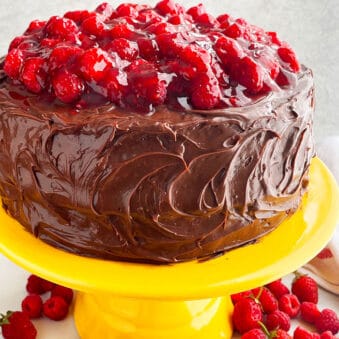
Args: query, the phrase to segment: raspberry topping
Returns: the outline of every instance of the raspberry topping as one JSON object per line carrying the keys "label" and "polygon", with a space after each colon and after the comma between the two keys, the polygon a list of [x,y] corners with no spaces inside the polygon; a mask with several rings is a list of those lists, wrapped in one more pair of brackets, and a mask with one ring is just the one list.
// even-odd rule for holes
{"label": "raspberry topping", "polygon": [[63,17],[53,16],[47,21],[32,20],[23,35],[15,38],[10,45],[4,65],[4,72],[17,83],[21,82],[31,93],[52,95],[60,102],[76,106],[87,102],[90,95],[101,96],[103,102],[111,102],[123,108],[131,108],[145,113],[153,111],[157,105],[167,104],[175,108],[202,109],[213,109],[247,105],[272,91],[278,91],[292,84],[300,69],[295,53],[285,42],[281,42],[275,33],[269,32],[248,23],[243,19],[235,19],[226,13],[215,18],[200,4],[187,10],[182,6],[170,0],[163,0],[154,6],[131,4],[121,4],[116,8],[104,2],[91,12],[86,10],[67,12]]}

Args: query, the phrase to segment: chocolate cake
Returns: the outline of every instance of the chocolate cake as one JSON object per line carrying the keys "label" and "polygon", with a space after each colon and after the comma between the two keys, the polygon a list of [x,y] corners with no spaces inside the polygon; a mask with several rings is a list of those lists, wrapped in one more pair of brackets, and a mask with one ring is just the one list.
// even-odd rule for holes
{"label": "chocolate cake", "polygon": [[275,228],[297,209],[307,188],[308,170],[313,153],[312,124],[314,105],[312,72],[304,66],[300,66],[292,49],[275,34],[224,14],[214,19],[200,4],[187,10],[170,0],[163,0],[153,8],[143,5],[123,4],[115,8],[104,2],[94,12],[76,11],[44,21],[33,21],[23,35],[14,39],[0,67],[0,190],[3,208],[32,234],[53,246],[81,255],[106,259],[155,263],[170,263],[211,257],[256,240]]}

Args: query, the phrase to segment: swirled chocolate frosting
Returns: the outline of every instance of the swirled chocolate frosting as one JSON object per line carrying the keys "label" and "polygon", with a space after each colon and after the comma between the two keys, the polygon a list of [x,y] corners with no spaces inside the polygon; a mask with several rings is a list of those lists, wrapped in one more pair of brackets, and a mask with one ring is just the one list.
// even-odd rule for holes
{"label": "swirled chocolate frosting", "polygon": [[294,87],[270,94],[256,103],[243,107],[204,111],[171,110],[160,105],[153,114],[144,115],[123,111],[109,104],[90,109],[84,109],[74,115],[70,114],[69,108],[46,103],[33,94],[23,93],[3,76],[0,85],[0,192],[4,209],[35,236],[56,247],[81,255],[108,259],[157,263],[171,263],[212,256],[253,241],[275,228],[298,207],[307,182],[308,168],[313,155],[312,120],[314,105],[312,72],[304,67]]}

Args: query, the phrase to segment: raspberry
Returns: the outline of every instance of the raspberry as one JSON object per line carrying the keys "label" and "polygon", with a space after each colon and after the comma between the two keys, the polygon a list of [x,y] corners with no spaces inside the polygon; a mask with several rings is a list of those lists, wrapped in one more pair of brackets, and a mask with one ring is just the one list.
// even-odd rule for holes
{"label": "raspberry", "polygon": [[73,46],[61,45],[63,46],[59,46],[55,47],[50,55],[49,60],[49,68],[52,72],[58,68],[62,68],[64,67],[68,64],[74,62],[78,56],[82,53],[82,51],[79,47]]}
{"label": "raspberry", "polygon": [[113,69],[108,72],[103,81],[104,85],[107,90],[106,96],[114,103],[119,104],[122,102],[122,98],[126,95],[127,89],[127,80],[125,75],[126,74],[121,72],[117,69]]}
{"label": "raspberry", "polygon": [[138,55],[138,46],[136,43],[123,38],[118,38],[113,40],[106,46],[106,50],[112,51],[118,53],[119,57],[125,60],[131,61],[135,60]]}
{"label": "raspberry", "polygon": [[242,37],[244,33],[244,29],[239,24],[235,23],[231,24],[233,25],[228,26],[224,33],[229,37],[235,39]]}
{"label": "raspberry", "polygon": [[41,57],[32,57],[25,60],[21,72],[21,80],[28,90],[34,93],[40,93],[44,87],[47,74],[45,70],[45,60]]}
{"label": "raspberry", "polygon": [[234,310],[232,318],[235,329],[239,331],[242,334],[254,328],[260,328],[260,323],[263,319],[262,311],[260,305],[253,300],[248,298],[249,299],[242,299],[234,306]]}
{"label": "raspberry", "polygon": [[68,313],[69,307],[67,303],[62,297],[58,296],[52,296],[44,302],[43,307],[43,314],[50,319],[57,321],[62,320],[66,317]]}
{"label": "raspberry", "polygon": [[298,314],[300,310],[300,304],[298,299],[295,295],[291,294],[284,294],[279,300],[279,309],[287,314],[292,318],[295,318]]}
{"label": "raspberry", "polygon": [[70,305],[73,299],[73,290],[69,288],[63,286],[57,285],[55,285],[51,292],[51,296],[57,296],[61,297],[66,301],[68,305]]}
{"label": "raspberry", "polygon": [[71,103],[77,101],[81,96],[84,90],[84,84],[82,80],[75,74],[68,71],[64,69],[61,69],[54,75],[52,80],[52,84],[56,97],[61,101],[65,103]]}
{"label": "raspberry", "polygon": [[322,333],[321,332],[320,339],[338,339],[335,336],[331,331],[326,331]]}
{"label": "raspberry", "polygon": [[110,18],[114,12],[114,9],[109,3],[105,2],[101,4],[96,7],[95,12],[99,13],[100,14],[104,17],[106,18]]}
{"label": "raspberry", "polygon": [[132,18],[137,16],[138,14],[139,5],[135,4],[127,3],[122,3],[124,4],[120,4],[116,9],[116,10],[117,17],[130,17]]}
{"label": "raspberry", "polygon": [[333,310],[329,309],[323,309],[318,317],[316,318],[315,323],[317,330],[320,333],[327,331],[331,331],[333,335],[337,334],[339,330],[339,320],[337,314]]}
{"label": "raspberry", "polygon": [[86,10],[77,10],[75,11],[70,11],[64,14],[64,17],[72,20],[78,24],[81,24],[84,20],[90,16],[90,12]]}
{"label": "raspberry", "polygon": [[239,61],[244,55],[244,53],[242,49],[238,43],[233,39],[226,37],[220,37],[216,42],[214,48],[217,54],[224,66],[228,66],[234,62]]}
{"label": "raspberry", "polygon": [[112,67],[112,63],[110,58],[108,54],[100,48],[91,48],[84,53],[81,57],[79,61],[79,68],[81,73],[85,80],[90,82],[92,81],[99,82],[104,76],[107,71]]}
{"label": "raspberry", "polygon": [[263,67],[254,61],[250,57],[246,56],[238,62],[232,65],[231,71],[231,75],[233,79],[234,79],[251,91],[251,92],[256,93],[260,91],[263,87],[264,83],[264,71]]}
{"label": "raspberry", "polygon": [[300,312],[301,318],[305,321],[309,323],[314,324],[316,320],[320,315],[320,311],[318,309],[316,304],[309,302],[303,302],[301,303]]}
{"label": "raspberry", "polygon": [[31,319],[33,318],[37,318],[41,317],[42,311],[42,300],[39,294],[32,294],[27,296],[22,300],[22,301],[21,305],[22,311],[27,313]]}
{"label": "raspberry", "polygon": [[160,14],[165,15],[176,15],[180,13],[183,13],[184,11],[183,7],[176,3],[171,0],[163,0],[159,2],[158,2],[155,8]]}
{"label": "raspberry", "polygon": [[106,26],[102,20],[100,19],[99,15],[91,15],[83,21],[81,27],[84,33],[98,37],[103,37],[106,31]]}
{"label": "raspberry", "polygon": [[206,13],[206,10],[203,4],[199,4],[196,6],[194,6],[187,10],[187,14],[191,15],[193,19],[195,19],[201,15]]}
{"label": "raspberry", "polygon": [[279,56],[284,63],[286,63],[287,66],[289,70],[296,73],[300,71],[300,65],[293,50],[289,47],[285,46],[286,47],[279,47],[277,51]]}
{"label": "raspberry", "polygon": [[49,37],[55,37],[59,38],[66,39],[73,33],[74,33],[78,32],[78,28],[74,21],[70,19],[66,18],[62,18],[57,16],[54,16],[50,18],[50,19],[47,23],[45,28],[47,33]]}
{"label": "raspberry", "polygon": [[131,28],[128,24],[118,24],[111,28],[111,29],[109,33],[111,38],[114,39],[119,38],[123,38],[131,40],[134,38],[135,34]]}
{"label": "raspberry", "polygon": [[299,326],[295,329],[293,336],[294,339],[316,339],[320,338],[319,334],[310,332],[307,330]]}
{"label": "raspberry", "polygon": [[266,325],[268,330],[272,330],[280,328],[281,329],[285,331],[289,331],[291,325],[290,322],[290,317],[285,313],[279,310],[277,310],[267,315],[266,320]]}
{"label": "raspberry", "polygon": [[254,296],[260,303],[262,307],[264,313],[268,314],[273,312],[277,310],[278,308],[278,301],[270,290],[265,287],[260,287],[262,288],[257,288],[252,291]]}
{"label": "raspberry", "polygon": [[327,247],[323,249],[317,256],[317,258],[321,259],[325,259],[332,258],[333,256],[333,255],[332,251],[328,248]]}
{"label": "raspberry", "polygon": [[233,305],[234,305],[239,301],[242,299],[246,298],[251,297],[252,293],[252,291],[243,291],[245,292],[241,292],[231,295],[231,297]]}
{"label": "raspberry", "polygon": [[292,337],[285,331],[281,329],[277,329],[279,330],[274,331],[271,333],[270,338],[283,339],[292,339]]}
{"label": "raspberry", "polygon": [[54,284],[35,275],[30,275],[27,280],[26,289],[28,293],[35,294],[39,294],[39,295],[51,290],[54,286]]}
{"label": "raspberry", "polygon": [[157,52],[158,48],[156,42],[153,40],[152,40],[145,38],[139,38],[137,41],[137,42],[139,49],[139,53],[142,58],[146,60],[151,61],[155,60],[157,57]]}
{"label": "raspberry", "polygon": [[30,34],[36,31],[40,30],[46,26],[46,21],[37,20],[33,20],[29,25],[25,33],[26,34]]}
{"label": "raspberry", "polygon": [[23,64],[23,53],[21,50],[14,48],[7,55],[5,59],[4,68],[5,73],[10,77],[14,79],[18,79],[20,74],[21,69]]}
{"label": "raspberry", "polygon": [[267,335],[263,332],[263,330],[259,328],[256,328],[244,333],[241,337],[241,339],[267,339]]}
{"label": "raspberry", "polygon": [[298,298],[300,302],[311,302],[316,304],[318,301],[318,288],[317,284],[314,279],[306,275],[297,275],[295,279],[292,284],[292,293],[296,295]]}
{"label": "raspberry", "polygon": [[278,300],[285,294],[289,294],[290,292],[287,286],[282,283],[281,279],[280,279],[267,284],[266,286],[275,296]]}
{"label": "raspberry", "polygon": [[37,335],[37,331],[30,319],[27,313],[23,312],[16,311],[14,312],[7,312],[6,316],[0,314],[0,325],[2,329],[2,334],[5,339],[35,339]]}
{"label": "raspberry", "polygon": [[216,19],[211,15],[207,13],[204,13],[196,17],[195,22],[200,25],[208,27],[217,27],[218,25],[218,23]]}

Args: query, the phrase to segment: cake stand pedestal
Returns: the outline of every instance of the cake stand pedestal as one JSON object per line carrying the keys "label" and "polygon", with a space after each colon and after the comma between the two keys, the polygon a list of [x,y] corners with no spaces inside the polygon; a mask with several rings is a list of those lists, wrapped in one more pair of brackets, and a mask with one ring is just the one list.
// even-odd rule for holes
{"label": "cake stand pedestal", "polygon": [[318,159],[313,159],[311,166],[309,192],[304,198],[300,209],[274,231],[254,244],[245,246],[226,253],[220,257],[203,262],[192,262],[161,266],[107,261],[83,257],[61,251],[42,242],[24,230],[22,226],[4,212],[0,210],[0,250],[13,261],[29,271],[54,282],[77,290],[74,313],[75,321],[81,338],[88,339],[108,338],[135,339],[183,339],[190,338],[199,339],[230,338],[232,334],[231,316],[232,308],[230,294],[259,286],[281,277],[300,267],[320,251],[331,238],[339,217],[339,196],[337,184],[323,163]]}

